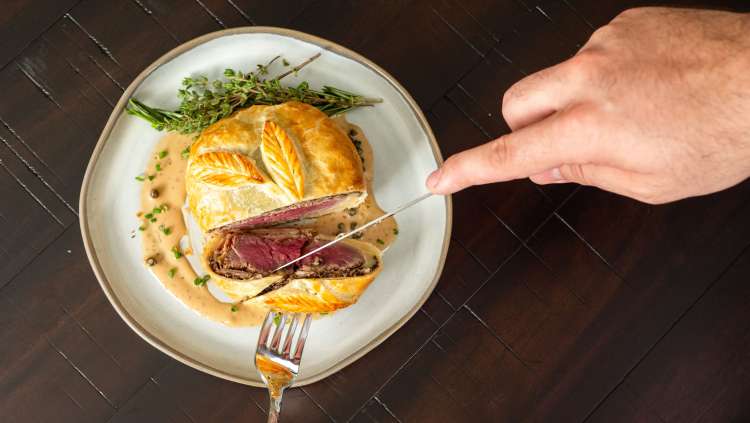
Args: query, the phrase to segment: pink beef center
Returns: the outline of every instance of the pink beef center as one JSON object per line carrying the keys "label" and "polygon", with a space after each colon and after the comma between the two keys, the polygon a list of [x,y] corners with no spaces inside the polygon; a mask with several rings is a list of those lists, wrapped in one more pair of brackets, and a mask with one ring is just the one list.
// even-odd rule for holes
{"label": "pink beef center", "polygon": [[286,222],[296,221],[306,217],[319,216],[322,212],[331,208],[346,198],[346,195],[338,195],[320,199],[312,200],[274,211],[227,225],[225,228],[233,230],[242,229],[247,229],[268,226]]}
{"label": "pink beef center", "polygon": [[[364,260],[359,251],[345,244],[339,242],[312,255],[301,260],[301,266],[310,266],[314,267],[323,266],[346,269],[360,267],[364,264]],[[314,241],[303,248],[303,254],[313,250],[321,246],[324,242],[318,241]]]}
{"label": "pink beef center", "polygon": [[[285,264],[322,245],[323,241],[313,240],[306,236],[284,237],[266,237],[248,233],[233,235],[231,251],[228,258],[231,267],[236,268],[244,267],[260,273],[268,273]],[[338,243],[300,261],[299,266],[309,268],[315,268],[328,270],[360,268],[364,263],[364,259],[359,251],[345,244]]]}

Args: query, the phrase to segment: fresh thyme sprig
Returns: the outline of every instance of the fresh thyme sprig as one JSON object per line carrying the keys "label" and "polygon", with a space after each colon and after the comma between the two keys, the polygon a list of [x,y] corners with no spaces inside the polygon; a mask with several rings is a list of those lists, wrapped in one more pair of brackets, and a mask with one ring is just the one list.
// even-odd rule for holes
{"label": "fresh thyme sprig", "polygon": [[205,76],[185,77],[177,95],[181,102],[179,108],[173,111],[156,108],[147,105],[135,98],[131,98],[126,109],[127,113],[148,121],[155,129],[188,133],[198,132],[219,120],[232,114],[235,110],[258,104],[263,105],[279,104],[289,101],[298,101],[313,105],[330,116],[338,115],[356,107],[371,106],[383,100],[369,98],[330,86],[325,86],[320,90],[312,89],[306,81],[296,86],[283,86],[280,80],[291,74],[295,74],[305,66],[319,57],[319,53],[304,62],[271,79],[264,78],[269,72],[269,66],[281,56],[276,57],[264,65],[257,65],[257,71],[245,72],[228,69],[224,71],[224,80],[209,81]]}

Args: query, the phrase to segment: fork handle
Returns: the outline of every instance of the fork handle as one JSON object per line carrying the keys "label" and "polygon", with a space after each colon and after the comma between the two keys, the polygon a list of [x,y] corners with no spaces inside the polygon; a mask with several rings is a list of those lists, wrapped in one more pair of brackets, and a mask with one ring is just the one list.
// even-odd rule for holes
{"label": "fork handle", "polygon": [[278,423],[281,409],[281,403],[283,392],[283,390],[276,395],[269,390],[269,396],[270,400],[269,405],[268,418],[267,423]]}

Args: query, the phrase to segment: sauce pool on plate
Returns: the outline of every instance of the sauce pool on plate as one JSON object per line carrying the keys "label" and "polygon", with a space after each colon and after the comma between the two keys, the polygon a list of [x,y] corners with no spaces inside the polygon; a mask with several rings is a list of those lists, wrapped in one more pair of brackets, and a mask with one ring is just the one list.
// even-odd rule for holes
{"label": "sauce pool on plate", "polygon": [[[188,233],[181,210],[186,201],[185,174],[189,147],[194,140],[194,136],[169,133],[158,141],[144,172],[136,178],[143,184],[141,191],[141,211],[137,216],[140,221],[138,231],[141,236],[144,264],[169,292],[185,305],[206,318],[231,326],[252,326],[260,324],[268,311],[266,307],[248,302],[234,304],[221,301],[212,295],[207,286],[207,280],[197,274],[185,256],[193,254],[190,248],[181,249],[180,240]],[[372,187],[373,173],[373,152],[361,129],[348,123],[343,117],[333,119],[349,136],[362,158],[368,187],[368,197],[359,207],[331,214],[309,221],[300,222],[295,225],[313,228],[323,234],[334,235],[347,232],[384,214],[374,198]],[[398,231],[395,219],[391,217],[361,233],[360,240],[371,243],[381,249],[386,249],[396,238]]]}

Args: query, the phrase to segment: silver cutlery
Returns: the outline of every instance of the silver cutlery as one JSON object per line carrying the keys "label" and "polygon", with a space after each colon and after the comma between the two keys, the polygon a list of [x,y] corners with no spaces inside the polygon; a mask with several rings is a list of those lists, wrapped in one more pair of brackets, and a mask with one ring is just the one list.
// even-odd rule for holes
{"label": "silver cutlery", "polygon": [[270,311],[264,321],[260,331],[255,358],[255,365],[268,389],[270,397],[268,423],[278,423],[282,398],[284,390],[291,386],[298,373],[302,354],[311,323],[312,315],[306,314],[298,335],[295,337],[299,322],[302,318],[302,313],[282,313]]}

